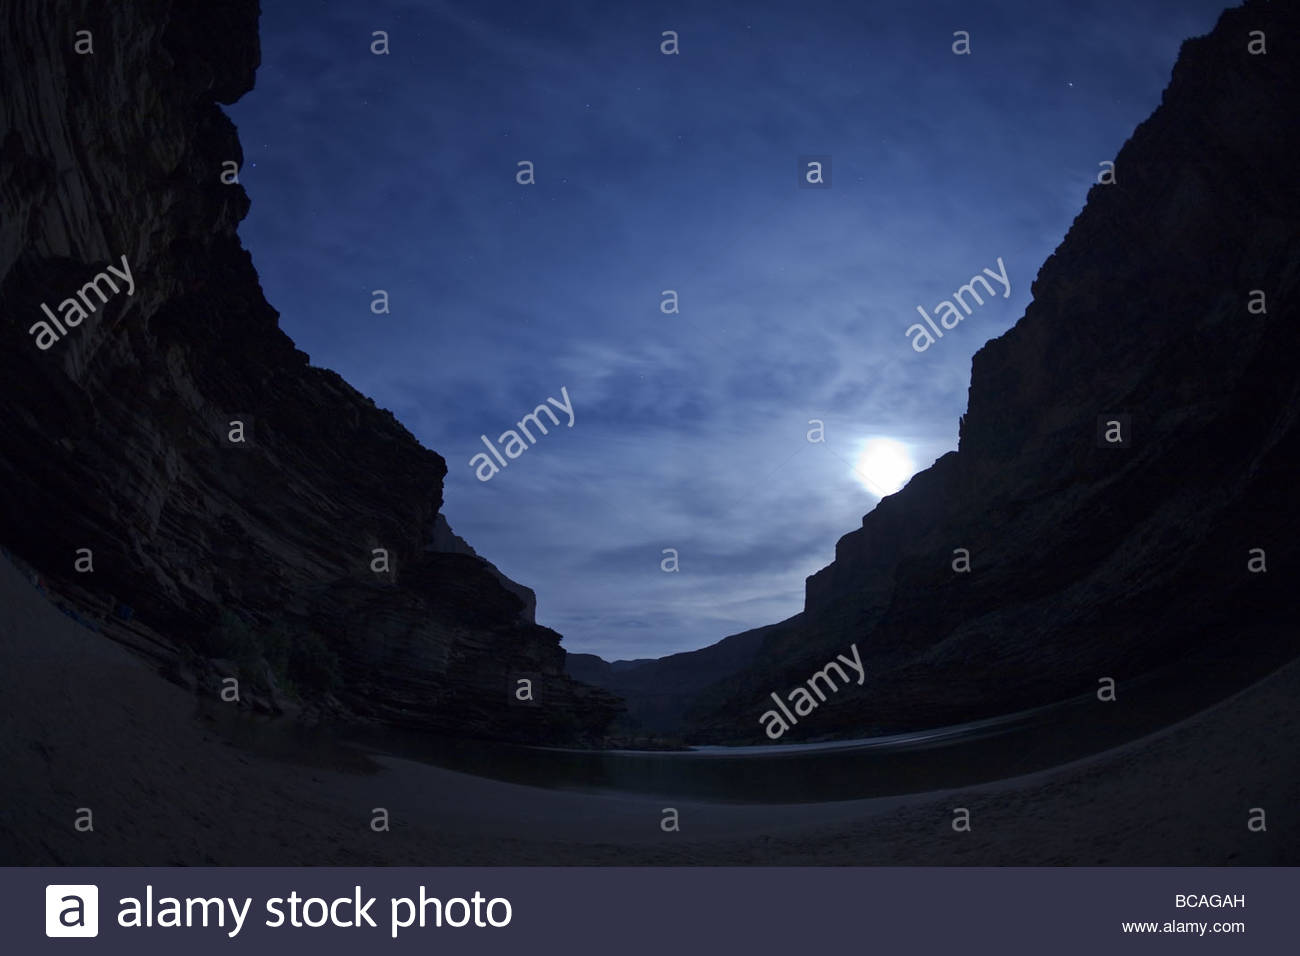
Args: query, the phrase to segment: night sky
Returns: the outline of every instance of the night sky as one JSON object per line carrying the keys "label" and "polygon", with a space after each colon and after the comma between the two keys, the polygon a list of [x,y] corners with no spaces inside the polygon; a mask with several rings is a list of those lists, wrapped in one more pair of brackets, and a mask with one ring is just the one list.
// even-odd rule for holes
{"label": "night sky", "polygon": [[[317,365],[334,368],[448,460],[444,512],[455,531],[510,576],[538,591],[538,621],[563,633],[567,649],[611,658],[660,657],[787,617],[802,608],[804,578],[832,560],[836,539],[857,527],[890,483],[888,458],[859,459],[866,442],[889,438],[921,469],[955,446],[974,352],[1021,317],[1038,267],[1060,242],[1105,162],[1158,104],[1182,39],[1209,31],[1225,4],[1215,0],[1044,3],[1040,0],[888,3],[310,2],[265,2],[257,88],[228,110],[241,132],[252,211],[240,231],[285,330]],[[488,481],[477,479],[471,458],[563,388],[573,403],[573,427],[567,414]],[[1000,258],[1010,282],[922,353],[908,327]],[[799,157],[830,157],[830,189],[799,188]],[[971,55],[953,54],[957,30],[969,31]],[[517,183],[521,160],[535,164],[535,184]],[[373,290],[387,291],[389,314],[372,312]],[[667,30],[678,33],[678,55],[660,53]],[[370,52],[378,30],[388,31],[388,55]],[[664,289],[678,293],[677,314],[664,313]],[[679,572],[661,570],[676,548]]]}

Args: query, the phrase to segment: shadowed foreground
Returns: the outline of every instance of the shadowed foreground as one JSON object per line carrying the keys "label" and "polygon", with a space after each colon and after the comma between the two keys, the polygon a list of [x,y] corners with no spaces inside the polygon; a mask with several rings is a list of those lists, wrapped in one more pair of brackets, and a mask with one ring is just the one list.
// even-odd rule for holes
{"label": "shadowed foreground", "polygon": [[[263,865],[338,864],[1115,864],[1138,865],[1297,864],[1300,859],[1295,807],[1300,806],[1300,766],[1295,759],[1300,661],[1198,717],[1103,755],[1013,780],[917,795],[797,806],[732,806],[674,801],[681,816],[680,833],[661,832],[662,800],[553,791],[493,781],[389,757],[358,758],[350,770],[269,760],[233,748],[197,718],[194,696],[165,681],[129,652],[62,615],[7,562],[0,563],[0,660],[0,763],[7,769],[0,800],[0,864],[240,864]],[[391,811],[392,831],[378,834],[368,826],[375,806]],[[955,806],[971,810],[972,832],[956,833],[950,824]],[[1246,824],[1252,806],[1267,810],[1267,832],[1251,833]],[[73,827],[80,806],[94,811],[94,833],[78,833]]]}

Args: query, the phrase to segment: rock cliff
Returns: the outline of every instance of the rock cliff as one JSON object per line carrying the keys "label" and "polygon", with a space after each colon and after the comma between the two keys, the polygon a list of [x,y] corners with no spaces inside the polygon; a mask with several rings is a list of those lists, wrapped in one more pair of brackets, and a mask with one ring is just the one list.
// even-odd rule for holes
{"label": "rock cliff", "polygon": [[[1294,487],[1300,455],[1300,185],[1297,177],[1300,7],[1256,0],[1225,12],[1210,35],[1185,42],[1162,103],[1115,156],[1115,184],[1097,185],[1060,246],[1041,268],[1024,318],[975,354],[959,446],[887,498],[837,543],[834,563],[809,578],[800,622],[767,638],[752,664],[695,696],[688,723],[701,740],[762,740],[759,718],[772,700],[857,642],[867,667],[867,684],[838,693],[783,740],[911,729],[988,716],[1096,690],[1103,676],[1122,681],[1195,651],[1239,659],[1297,651],[1294,581],[1300,555],[1300,511]],[[1117,447],[1105,440],[1108,421],[1119,421],[1125,441]],[[1249,53],[1252,31],[1264,31],[1267,54]],[[1187,687],[1188,698],[1226,693],[1227,687]],[[958,548],[969,551],[970,571],[962,573]]]}
{"label": "rock cliff", "polygon": [[[243,159],[235,128],[219,107],[251,90],[259,60],[257,0],[120,0],[13,0],[0,8],[0,461],[0,541],[40,571],[53,590],[74,589],[113,614],[147,623],[184,658],[218,650],[233,626],[256,641],[274,632],[289,643],[252,649],[293,662],[294,653],[337,661],[326,684],[347,710],[382,720],[456,733],[533,741],[573,741],[597,737],[618,709],[614,697],[566,678],[558,634],[533,622],[531,592],[509,580],[451,534],[440,514],[445,461],[334,372],[314,366],[281,330],[236,231],[250,199],[222,174]],[[89,315],[44,349],[31,328],[80,290]],[[122,261],[129,264],[133,288],[107,296],[85,286]],[[532,677],[541,707],[514,704],[515,678]],[[299,660],[298,676],[319,672],[319,661]]]}

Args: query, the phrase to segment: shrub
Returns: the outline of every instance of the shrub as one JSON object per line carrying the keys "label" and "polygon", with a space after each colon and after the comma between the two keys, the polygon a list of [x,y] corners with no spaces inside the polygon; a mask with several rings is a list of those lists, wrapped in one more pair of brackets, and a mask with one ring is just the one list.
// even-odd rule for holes
{"label": "shrub", "polygon": [[341,684],[339,657],[317,633],[296,627],[283,619],[274,621],[267,626],[256,628],[234,613],[223,609],[217,625],[209,634],[202,650],[211,657],[229,659],[237,664],[242,678],[255,687],[266,691],[263,666],[268,666],[281,687],[297,696],[316,696],[335,691]]}

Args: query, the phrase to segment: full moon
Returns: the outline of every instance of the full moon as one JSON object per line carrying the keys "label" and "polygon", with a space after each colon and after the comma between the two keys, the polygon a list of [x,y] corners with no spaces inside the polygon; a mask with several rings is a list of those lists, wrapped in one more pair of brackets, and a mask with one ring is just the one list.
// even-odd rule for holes
{"label": "full moon", "polygon": [[915,466],[906,445],[890,438],[872,438],[865,443],[854,467],[854,474],[866,490],[880,498],[900,490],[915,471]]}

